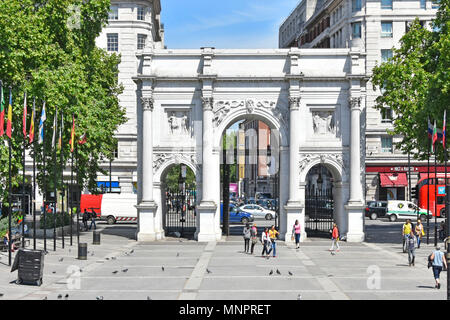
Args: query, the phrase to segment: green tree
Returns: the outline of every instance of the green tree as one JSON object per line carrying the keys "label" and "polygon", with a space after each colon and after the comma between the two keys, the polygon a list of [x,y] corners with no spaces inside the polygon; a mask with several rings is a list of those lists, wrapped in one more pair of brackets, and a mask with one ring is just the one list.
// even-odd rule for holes
{"label": "green tree", "polygon": [[[409,31],[401,39],[399,48],[394,49],[393,56],[390,60],[374,68],[372,80],[373,84],[382,90],[383,94],[376,99],[376,108],[384,112],[387,108],[391,108],[395,114],[393,121],[394,127],[392,134],[400,134],[404,139],[396,145],[405,153],[410,152],[416,159],[425,159],[429,151],[429,142],[427,135],[428,117],[433,123],[435,119],[438,127],[442,129],[444,110],[450,108],[450,37],[449,33],[450,23],[450,0],[442,0],[436,18],[431,25],[432,31],[428,30],[420,25],[418,19],[414,21]],[[441,161],[445,158],[441,145],[438,149],[438,156]],[[446,115],[450,118],[450,111]]]}
{"label": "green tree", "polygon": [[[38,182],[42,189],[43,178],[42,153],[44,147],[46,156],[47,186],[53,179],[53,171],[57,170],[60,177],[59,152],[57,157],[58,165],[54,164],[51,144],[53,120],[56,109],[64,114],[63,155],[65,164],[71,155],[69,144],[72,125],[72,113],[76,118],[76,142],[83,133],[87,133],[87,143],[78,147],[78,164],[77,173],[80,183],[94,190],[97,173],[103,172],[99,166],[99,160],[103,158],[112,158],[114,149],[117,143],[114,134],[119,126],[126,122],[125,110],[119,106],[118,95],[124,90],[118,82],[118,66],[121,58],[115,54],[110,54],[95,46],[95,40],[107,22],[110,4],[109,0],[9,0],[0,2],[0,77],[5,85],[13,87],[13,185],[21,183],[20,169],[23,138],[22,129],[22,115],[24,91],[28,96],[28,127],[33,100],[32,97],[36,97],[35,139],[37,139],[39,119],[43,103],[46,100],[45,145],[37,145],[36,159],[39,166]],[[7,194],[8,160],[8,147],[0,140],[0,175],[3,197]],[[4,100],[8,100],[7,92]]]}

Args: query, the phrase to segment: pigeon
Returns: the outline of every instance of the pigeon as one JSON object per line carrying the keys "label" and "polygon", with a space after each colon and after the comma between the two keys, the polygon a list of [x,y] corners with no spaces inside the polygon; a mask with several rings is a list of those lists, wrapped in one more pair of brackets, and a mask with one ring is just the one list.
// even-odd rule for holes
{"label": "pigeon", "polygon": [[297,297],[297,300],[301,300],[302,297],[300,293]]}
{"label": "pigeon", "polygon": [[116,270],[111,273],[116,274],[119,272]]}
{"label": "pigeon", "polygon": [[269,274],[270,275],[272,275],[273,274],[273,270],[271,270]]}
{"label": "pigeon", "polygon": [[62,297],[62,295],[60,293],[57,298],[57,299],[61,299]]}
{"label": "pigeon", "polygon": [[123,268],[122,272],[127,272],[128,270],[128,268],[124,269]]}
{"label": "pigeon", "polygon": [[66,294],[64,298],[67,299],[69,298],[69,294]]}
{"label": "pigeon", "polygon": [[47,300],[47,297],[44,297],[43,300]]}
{"label": "pigeon", "polygon": [[162,271],[166,271],[165,270],[163,266],[161,267]]}
{"label": "pigeon", "polygon": [[95,254],[92,252],[91,255],[92,256]]}
{"label": "pigeon", "polygon": [[0,293],[0,297],[3,297],[5,295],[2,293]]}
{"label": "pigeon", "polygon": [[134,251],[134,249],[130,251],[129,254],[132,254]]}
{"label": "pigeon", "polygon": [[111,257],[112,260],[116,260],[116,257]]}
{"label": "pigeon", "polygon": [[276,271],[278,275],[281,275],[281,272],[277,269]]}
{"label": "pigeon", "polygon": [[56,271],[51,272],[54,274],[56,274]]}
{"label": "pigeon", "polygon": [[97,296],[96,299],[99,300],[103,300],[103,296]]}
{"label": "pigeon", "polygon": [[288,270],[288,274],[291,276],[293,276],[293,273],[289,271]]}
{"label": "pigeon", "polygon": [[213,273],[208,269],[206,269],[206,270],[208,274],[211,273]]}
{"label": "pigeon", "polygon": [[147,300],[152,300],[150,296],[147,296]]}
{"label": "pigeon", "polygon": [[107,258],[104,259],[109,260],[108,256]]}
{"label": "pigeon", "polygon": [[63,258],[61,258],[60,257],[59,262],[62,262],[63,260]]}

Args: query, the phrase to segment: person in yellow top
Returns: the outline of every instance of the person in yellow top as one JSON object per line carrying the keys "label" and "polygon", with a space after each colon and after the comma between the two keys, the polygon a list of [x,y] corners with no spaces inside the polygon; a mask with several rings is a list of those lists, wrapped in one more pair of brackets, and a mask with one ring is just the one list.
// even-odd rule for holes
{"label": "person in yellow top", "polygon": [[412,230],[411,220],[409,219],[408,218],[402,228],[402,235],[403,247],[403,251],[404,253],[407,252],[406,243],[407,245],[407,238],[411,236],[410,235]]}
{"label": "person in yellow top", "polygon": [[269,231],[269,238],[271,242],[271,248],[268,253],[269,256],[273,249],[273,256],[275,259],[276,255],[276,241],[277,237],[279,234],[280,233],[276,230],[274,225],[272,225],[270,230]]}

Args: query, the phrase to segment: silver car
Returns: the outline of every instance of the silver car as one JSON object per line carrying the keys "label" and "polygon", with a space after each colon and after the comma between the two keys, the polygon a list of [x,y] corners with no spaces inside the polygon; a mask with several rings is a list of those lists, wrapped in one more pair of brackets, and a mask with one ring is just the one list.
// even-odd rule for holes
{"label": "silver car", "polygon": [[266,219],[267,220],[271,220],[275,218],[276,216],[276,212],[271,210],[266,209],[256,204],[248,204],[246,205],[242,205],[242,206],[238,208],[243,211],[247,212],[253,215],[255,219],[262,218]]}

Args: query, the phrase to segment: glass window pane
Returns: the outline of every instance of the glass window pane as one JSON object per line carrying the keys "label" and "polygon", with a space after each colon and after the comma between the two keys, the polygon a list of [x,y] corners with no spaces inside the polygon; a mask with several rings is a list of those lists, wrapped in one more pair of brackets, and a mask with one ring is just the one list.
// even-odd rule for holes
{"label": "glass window pane", "polygon": [[381,8],[384,9],[392,9],[392,0],[381,0]]}
{"label": "glass window pane", "polygon": [[118,6],[111,6],[110,9],[109,16],[109,20],[118,20]]}
{"label": "glass window pane", "polygon": [[352,34],[353,39],[357,38],[361,38],[361,23],[359,22],[355,23],[353,23],[352,26],[353,31]]}
{"label": "glass window pane", "polygon": [[352,12],[356,12],[361,11],[361,0],[352,0]]}
{"label": "glass window pane", "polygon": [[145,48],[147,36],[145,35],[140,34],[138,35],[137,44],[137,49],[140,50],[144,49]]}
{"label": "glass window pane", "polygon": [[382,137],[381,140],[381,144],[382,152],[386,152],[388,153],[393,151],[392,144],[392,137]]}
{"label": "glass window pane", "polygon": [[145,20],[145,8],[143,7],[138,7],[137,15],[137,19],[143,21]]}
{"label": "glass window pane", "polygon": [[420,8],[422,9],[426,9],[426,0],[420,0]]}
{"label": "glass window pane", "polygon": [[392,37],[392,22],[381,22],[381,36],[384,37]]}
{"label": "glass window pane", "polygon": [[117,33],[115,34],[107,34],[107,51],[112,51],[117,52],[118,50],[118,35]]}

